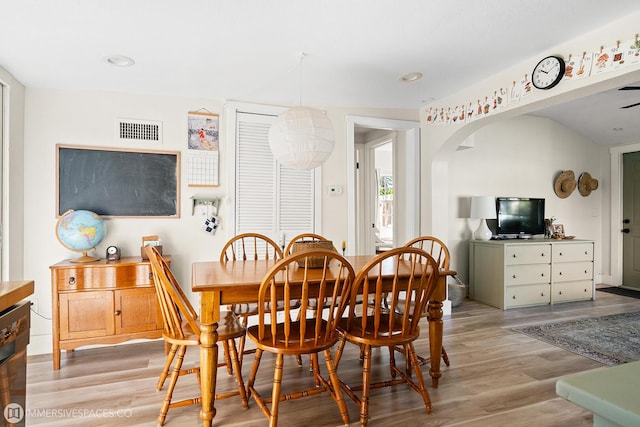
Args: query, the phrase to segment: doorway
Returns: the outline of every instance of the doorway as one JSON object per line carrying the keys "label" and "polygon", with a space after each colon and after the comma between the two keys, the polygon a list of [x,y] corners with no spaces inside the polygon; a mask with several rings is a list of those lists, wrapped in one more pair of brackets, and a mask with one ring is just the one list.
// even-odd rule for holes
{"label": "doorway", "polygon": [[[379,132],[379,130],[366,131],[364,138],[363,148],[365,155],[356,173],[364,177],[363,194],[357,195],[358,205],[364,206],[361,218],[366,218],[362,222],[359,231],[364,238],[363,253],[379,253],[394,247],[394,190],[393,148],[395,144],[395,132],[387,132],[381,137],[371,140],[370,134]],[[358,129],[356,133],[363,134]]]}
{"label": "doorway", "polygon": [[622,237],[623,263],[622,286],[626,288],[631,288],[640,289],[640,209],[636,209],[640,201],[640,152],[623,153],[623,177],[622,222],[621,227]]}
{"label": "doorway", "polygon": [[[362,195],[366,193],[375,198],[376,191],[380,191],[378,180],[374,177],[368,179],[362,171],[372,168],[365,165],[372,165],[375,171],[375,162],[368,158],[364,143],[356,143],[356,133],[375,133],[378,138],[393,135],[393,141],[389,147],[391,155],[391,179],[386,178],[388,184],[392,184],[393,200],[386,204],[392,206],[393,223],[391,237],[387,239],[392,247],[401,245],[412,238],[418,236],[420,232],[420,122],[353,116],[347,116],[347,158],[348,172],[347,179],[348,211],[347,250],[349,254],[372,254],[376,252],[375,237],[375,220],[371,221],[373,213],[368,215],[365,206],[376,206],[371,200],[367,201]],[[365,190],[365,180],[368,180],[370,187],[376,190]],[[380,139],[377,144],[383,145]],[[385,157],[381,154],[375,157]],[[378,212],[374,209],[368,212]]]}

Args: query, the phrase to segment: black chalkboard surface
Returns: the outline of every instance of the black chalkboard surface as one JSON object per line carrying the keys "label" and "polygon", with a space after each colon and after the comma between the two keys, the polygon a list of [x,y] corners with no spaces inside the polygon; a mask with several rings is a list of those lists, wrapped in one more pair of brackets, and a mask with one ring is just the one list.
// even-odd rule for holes
{"label": "black chalkboard surface", "polygon": [[82,209],[92,211],[102,216],[157,217],[179,217],[179,182],[180,152],[164,151],[148,151],[57,145],[57,215],[63,215],[68,209],[78,210]]}

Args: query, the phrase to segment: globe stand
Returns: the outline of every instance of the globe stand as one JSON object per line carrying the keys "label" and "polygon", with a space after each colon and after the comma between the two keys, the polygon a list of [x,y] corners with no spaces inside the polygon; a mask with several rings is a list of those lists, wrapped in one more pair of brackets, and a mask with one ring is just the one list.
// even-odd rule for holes
{"label": "globe stand", "polygon": [[99,258],[98,257],[90,256],[88,255],[88,251],[83,251],[82,253],[83,255],[77,258],[69,260],[71,261],[69,262],[76,263],[84,263],[93,262],[99,260]]}

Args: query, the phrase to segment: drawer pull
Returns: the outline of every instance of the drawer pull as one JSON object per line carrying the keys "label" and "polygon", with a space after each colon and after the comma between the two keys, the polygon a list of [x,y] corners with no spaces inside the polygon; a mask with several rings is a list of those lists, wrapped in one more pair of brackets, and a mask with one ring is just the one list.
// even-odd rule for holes
{"label": "drawer pull", "polygon": [[541,293],[541,297],[544,297],[545,296],[543,292]]}
{"label": "drawer pull", "polygon": [[545,255],[545,253],[541,253],[541,256],[544,257]]}
{"label": "drawer pull", "polygon": [[544,273],[541,273],[541,277],[544,277]]}
{"label": "drawer pull", "polygon": [[562,274],[562,272],[559,272],[560,277]]}
{"label": "drawer pull", "polygon": [[515,301],[516,297],[514,294],[512,298],[513,299],[514,299]]}
{"label": "drawer pull", "polygon": [[117,316],[121,315],[121,310],[116,310],[118,311],[115,311],[114,315]]}
{"label": "drawer pull", "polygon": [[564,254],[561,252],[560,251],[559,256],[562,256]]}
{"label": "drawer pull", "polygon": [[76,282],[76,278],[72,276],[71,276],[68,281],[68,284],[72,286],[75,286]]}
{"label": "drawer pull", "polygon": [[515,254],[513,254],[513,258],[517,258],[517,255]]}
{"label": "drawer pull", "polygon": [[559,291],[559,295],[562,295],[562,291]]}
{"label": "drawer pull", "polygon": [[514,280],[516,277],[515,273],[512,277]]}

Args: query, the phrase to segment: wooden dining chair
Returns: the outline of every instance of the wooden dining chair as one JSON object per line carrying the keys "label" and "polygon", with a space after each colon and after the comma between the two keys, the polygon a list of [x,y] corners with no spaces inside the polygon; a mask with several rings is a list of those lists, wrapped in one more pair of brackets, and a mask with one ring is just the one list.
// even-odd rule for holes
{"label": "wooden dining chair", "polygon": [[[292,238],[286,247],[284,251],[284,255],[288,256],[294,253],[294,247],[296,243],[305,242],[317,242],[322,241],[327,242],[330,240],[323,236],[313,233],[302,233]],[[310,299],[307,307],[310,312],[311,316],[313,317],[317,314],[318,306],[316,299]],[[299,368],[302,364],[301,356],[297,354],[296,358]],[[313,370],[313,361],[314,360],[310,359],[309,366],[309,370]],[[298,316],[302,316],[303,312],[301,309],[298,313]]]}
{"label": "wooden dining chair", "polygon": [[[200,384],[200,366],[187,369],[182,367],[185,354],[188,347],[200,348],[200,326],[197,314],[187,298],[169,267],[155,247],[146,246],[145,251],[149,259],[153,276],[156,292],[164,323],[163,339],[171,347],[157,385],[158,392],[162,389],[169,375],[170,379],[157,421],[158,426],[164,425],[169,408],[201,404],[201,396],[172,402],[172,397],[179,377],[188,374],[195,374]],[[239,396],[243,407],[248,409],[248,401],[241,372],[238,354],[235,343],[235,339],[244,336],[246,331],[230,312],[222,312],[218,324],[218,341],[224,343],[227,349],[226,355],[233,366],[238,390],[216,394],[214,399],[222,399],[234,396]]]}
{"label": "wooden dining chair", "polygon": [[[271,259],[278,260],[283,258],[283,251],[276,242],[267,236],[259,233],[243,233],[235,236],[228,241],[220,252],[220,262],[225,263],[229,261]],[[258,315],[258,305],[255,303],[246,303],[242,304],[232,304],[226,308],[241,319],[241,323],[244,328],[247,327],[249,317]],[[243,355],[255,352],[255,349],[246,350],[245,345],[246,339],[244,335],[240,338],[238,347],[240,363],[242,365]],[[229,374],[231,367],[227,366]]]}
{"label": "wooden dining chair", "polygon": [[[416,247],[429,253],[436,261],[441,270],[448,270],[450,263],[450,253],[443,241],[433,236],[420,236],[409,241],[403,246],[412,247]],[[444,347],[442,347],[441,356],[446,366],[450,366],[450,361],[447,353]],[[429,358],[418,355],[418,358],[423,365],[429,362]],[[428,317],[428,308],[426,305],[421,317]]]}
{"label": "wooden dining chair", "polygon": [[[360,422],[362,426],[367,425],[370,390],[374,388],[390,386],[404,382],[421,395],[428,413],[433,412],[428,392],[425,386],[421,368],[413,344],[420,334],[419,322],[421,313],[435,289],[439,275],[437,262],[426,252],[415,247],[400,247],[381,253],[368,262],[357,274],[351,295],[348,316],[340,322],[341,337],[335,358],[336,370],[339,364],[346,342],[358,345],[363,352],[363,364],[362,383],[354,386],[341,382],[341,388],[360,406]],[[371,382],[372,362],[371,353],[373,347],[389,347],[391,380]],[[395,362],[395,353],[393,349],[400,345],[415,374],[416,380],[405,370],[398,369]],[[356,306],[353,302],[359,293],[363,295],[361,313],[356,312]],[[407,296],[404,304],[400,304],[400,297],[403,293]],[[387,310],[381,302],[384,298],[388,304]],[[362,391],[361,397],[357,395],[356,391]]]}
{"label": "wooden dining chair", "polygon": [[[337,403],[342,420],[346,426],[349,422],[347,407],[343,397],[331,353],[331,349],[338,340],[339,334],[336,328],[349,302],[351,289],[355,275],[352,267],[347,260],[336,252],[321,249],[300,252],[286,257],[277,263],[263,278],[259,291],[259,305],[258,324],[247,328],[248,337],[256,344],[257,349],[247,385],[248,396],[253,397],[269,421],[269,426],[274,427],[278,424],[279,402],[318,394],[326,391]],[[301,355],[308,354],[314,361],[313,375],[315,384],[309,389],[282,394],[283,364],[284,355]],[[262,356],[265,351],[277,355],[270,398],[263,397],[256,388],[255,380],[259,369]],[[323,315],[310,318],[297,318],[291,314],[292,308],[289,303],[294,298],[300,298],[302,311],[307,310],[309,300],[314,298],[326,305]],[[329,379],[324,378],[318,366],[318,355],[323,352]],[[280,304],[284,304],[284,313],[278,313],[276,307]],[[316,268],[311,264],[319,259],[322,267]]]}

